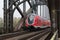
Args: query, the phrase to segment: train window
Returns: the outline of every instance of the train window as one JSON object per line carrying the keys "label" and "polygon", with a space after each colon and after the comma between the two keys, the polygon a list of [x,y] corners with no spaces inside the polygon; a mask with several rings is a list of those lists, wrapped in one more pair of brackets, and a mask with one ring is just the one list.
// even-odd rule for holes
{"label": "train window", "polygon": [[30,18],[28,18],[28,23],[31,24],[32,24],[34,19],[30,20]]}
{"label": "train window", "polygon": [[34,20],[35,14],[31,14],[33,15],[29,15],[28,19],[28,23],[31,24],[32,24]]}

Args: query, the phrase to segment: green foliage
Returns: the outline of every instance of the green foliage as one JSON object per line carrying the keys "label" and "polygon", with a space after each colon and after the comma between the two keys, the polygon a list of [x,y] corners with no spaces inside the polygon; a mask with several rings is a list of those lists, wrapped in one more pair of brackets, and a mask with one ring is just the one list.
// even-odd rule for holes
{"label": "green foliage", "polygon": [[13,20],[13,26],[15,27],[18,23],[20,19],[21,18],[16,18],[16,16]]}
{"label": "green foliage", "polygon": [[0,18],[0,34],[4,33],[3,32],[3,28],[4,22],[2,18]]}
{"label": "green foliage", "polygon": [[[1,17],[0,20],[0,33],[1,35],[4,31],[3,30],[4,21]],[[13,27],[17,27],[16,26],[18,23],[20,19],[21,18],[18,18],[14,17],[13,20]]]}
{"label": "green foliage", "polygon": [[3,27],[3,20],[4,19],[0,18],[0,27]]}

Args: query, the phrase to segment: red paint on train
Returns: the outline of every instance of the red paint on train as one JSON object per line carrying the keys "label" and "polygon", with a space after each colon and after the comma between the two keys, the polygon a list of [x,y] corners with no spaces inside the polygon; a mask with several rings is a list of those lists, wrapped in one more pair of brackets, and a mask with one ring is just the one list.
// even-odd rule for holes
{"label": "red paint on train", "polygon": [[51,25],[50,21],[45,19],[40,16],[33,14],[29,15],[26,19],[25,24],[26,27],[33,26],[35,28],[39,28],[37,27],[44,28],[52,26]]}

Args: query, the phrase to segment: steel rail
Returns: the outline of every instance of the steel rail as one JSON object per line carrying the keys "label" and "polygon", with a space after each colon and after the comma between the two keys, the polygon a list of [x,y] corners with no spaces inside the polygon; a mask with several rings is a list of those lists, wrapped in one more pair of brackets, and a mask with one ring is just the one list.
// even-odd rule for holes
{"label": "steel rail", "polygon": [[[26,40],[27,39],[27,40],[35,40],[35,39],[37,40],[38,39],[49,32],[49,31],[46,31],[50,29],[45,29],[34,35],[30,35],[30,36],[24,37],[19,40],[22,40],[25,39]],[[32,39],[28,39],[30,38],[33,37]],[[35,35],[36,37],[34,38]],[[37,34],[38,36],[36,36]]]}
{"label": "steel rail", "polygon": [[31,32],[26,31],[23,31],[19,32],[9,33],[0,35],[0,40],[2,40],[14,37],[25,34],[29,33]]}

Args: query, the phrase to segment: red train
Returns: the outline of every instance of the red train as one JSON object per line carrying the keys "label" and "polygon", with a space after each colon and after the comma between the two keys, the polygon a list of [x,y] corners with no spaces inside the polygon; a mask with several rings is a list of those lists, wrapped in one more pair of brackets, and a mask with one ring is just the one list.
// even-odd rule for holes
{"label": "red train", "polygon": [[26,28],[32,29],[35,28],[35,29],[38,28],[44,28],[52,26],[49,24],[51,24],[50,21],[43,18],[42,17],[35,14],[31,14],[29,15],[28,16],[25,21],[25,24]]}

